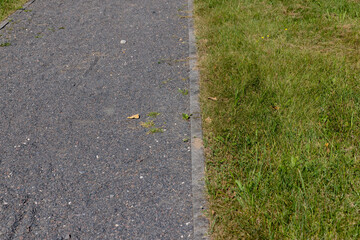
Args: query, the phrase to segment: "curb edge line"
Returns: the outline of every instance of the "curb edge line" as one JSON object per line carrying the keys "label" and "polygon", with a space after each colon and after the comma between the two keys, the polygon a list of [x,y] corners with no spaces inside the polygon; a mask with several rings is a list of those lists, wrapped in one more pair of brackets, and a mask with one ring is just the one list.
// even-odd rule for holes
{"label": "curb edge line", "polygon": [[192,114],[191,121],[191,151],[192,173],[192,199],[193,215],[194,237],[195,240],[208,240],[208,229],[209,223],[204,214],[207,205],[205,195],[205,164],[202,129],[201,114],[201,110],[199,100],[199,72],[196,67],[197,59],[196,41],[194,29],[193,10],[194,12],[194,0],[188,0],[188,4],[189,18],[188,22],[189,34],[189,67],[190,89],[190,113]]}
{"label": "curb edge line", "polygon": [[31,0],[27,2],[22,6],[22,8],[17,10],[10,15],[4,20],[0,22],[0,30],[4,28],[4,27],[10,23],[9,19],[14,15],[19,13],[23,11],[34,2],[35,2],[35,0]]}

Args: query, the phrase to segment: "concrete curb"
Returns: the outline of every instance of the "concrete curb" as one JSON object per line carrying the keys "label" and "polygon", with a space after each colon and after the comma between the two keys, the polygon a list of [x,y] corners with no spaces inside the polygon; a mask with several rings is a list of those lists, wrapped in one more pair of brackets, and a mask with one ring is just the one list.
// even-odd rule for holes
{"label": "concrete curb", "polygon": [[203,215],[206,207],[205,192],[205,166],[202,129],[201,122],[201,111],[199,101],[199,73],[196,67],[197,58],[196,51],[196,43],[194,31],[193,10],[193,0],[188,0],[189,22],[189,66],[190,70],[189,74],[190,82],[190,111],[192,115],[191,120],[191,148],[192,170],[192,196],[193,214],[194,236],[194,240],[202,239],[206,240],[209,239],[207,233],[209,224],[207,218]]}
{"label": "concrete curb", "polygon": [[10,21],[11,16],[15,16],[13,15],[18,14],[23,11],[30,5],[34,2],[35,2],[35,0],[31,0],[29,1],[23,5],[23,7],[21,9],[17,10],[3,21],[1,22],[0,23],[0,30],[4,28]]}

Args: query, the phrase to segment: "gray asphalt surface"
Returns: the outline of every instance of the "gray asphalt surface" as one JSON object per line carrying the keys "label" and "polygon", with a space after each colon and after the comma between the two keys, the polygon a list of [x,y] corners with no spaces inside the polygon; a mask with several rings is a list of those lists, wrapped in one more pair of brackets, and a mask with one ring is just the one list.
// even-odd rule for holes
{"label": "gray asphalt surface", "polygon": [[[10,46],[0,48],[0,239],[193,239],[193,231],[191,196],[191,172],[190,143],[182,140],[190,137],[190,123],[182,119],[182,113],[189,113],[189,97],[180,93],[178,89],[188,89],[188,23],[186,18],[187,0],[83,0],[71,1],[37,0],[25,10],[12,16],[12,21],[0,31],[0,43],[10,42]],[[151,120],[165,132],[152,134],[140,124]],[[151,112],[161,113],[155,119],[146,115]],[[140,114],[141,119],[126,119],[133,114]]]}

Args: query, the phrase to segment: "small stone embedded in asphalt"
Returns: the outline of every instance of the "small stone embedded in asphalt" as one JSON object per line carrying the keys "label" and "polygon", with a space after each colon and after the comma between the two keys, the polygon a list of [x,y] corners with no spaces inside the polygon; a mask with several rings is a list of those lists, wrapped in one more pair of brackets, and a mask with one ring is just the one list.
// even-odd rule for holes
{"label": "small stone embedded in asphalt", "polygon": [[124,44],[128,41],[124,40],[121,40],[120,43],[122,44]]}

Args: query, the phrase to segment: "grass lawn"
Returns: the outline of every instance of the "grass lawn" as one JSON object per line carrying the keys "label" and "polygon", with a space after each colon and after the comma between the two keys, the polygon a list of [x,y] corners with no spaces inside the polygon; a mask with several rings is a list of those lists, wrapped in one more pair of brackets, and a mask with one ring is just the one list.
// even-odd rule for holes
{"label": "grass lawn", "polygon": [[28,0],[0,0],[0,21],[4,20],[7,17],[12,13],[23,6]]}
{"label": "grass lawn", "polygon": [[207,161],[207,189],[210,206],[211,230],[212,239],[360,239],[360,0],[195,0],[196,28],[201,76],[202,103]]}

